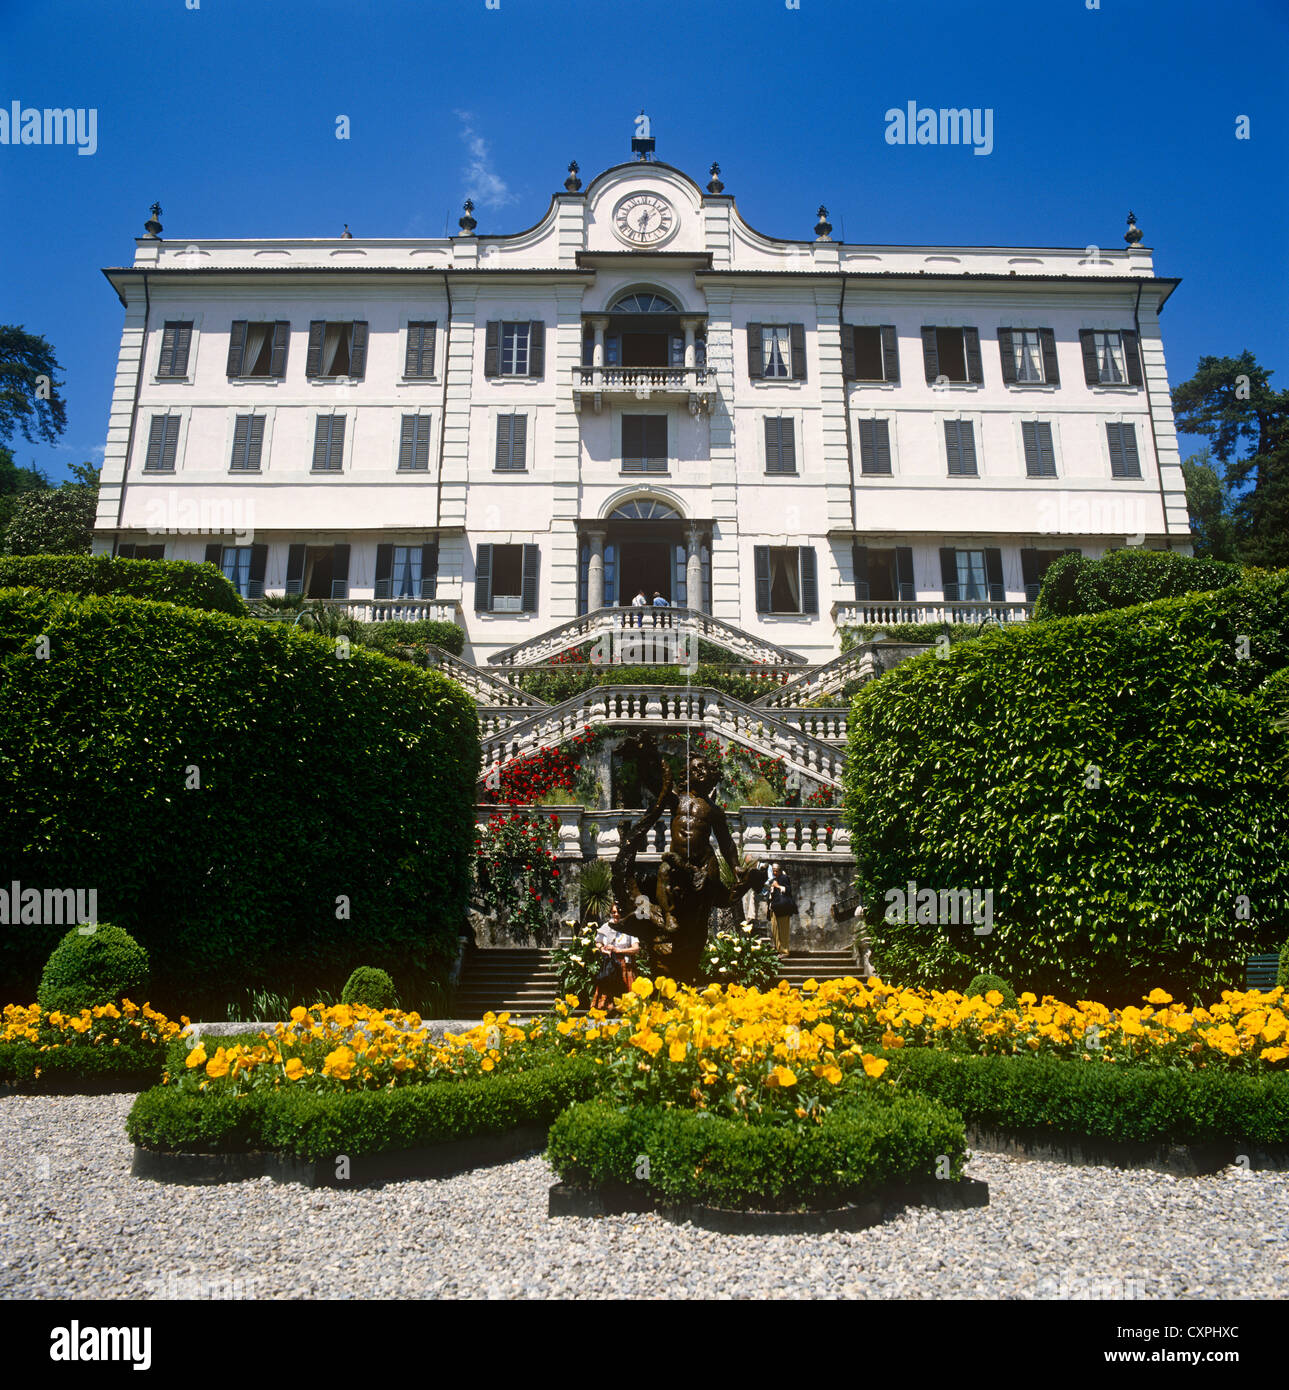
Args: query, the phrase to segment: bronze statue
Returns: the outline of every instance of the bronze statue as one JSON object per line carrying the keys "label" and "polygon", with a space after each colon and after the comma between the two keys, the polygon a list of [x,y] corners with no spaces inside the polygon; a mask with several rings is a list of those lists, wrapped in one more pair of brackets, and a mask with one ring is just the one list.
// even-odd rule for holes
{"label": "bronze statue", "polygon": [[[696,755],[689,757],[687,787],[675,792],[669,766],[662,764],[662,788],[652,807],[636,826],[627,831],[613,867],[614,893],[629,930],[647,945],[655,972],[683,983],[699,983],[700,964],[713,908],[728,906],[765,882],[766,870],[741,863],[723,810],[712,799],[720,777],[719,768],[707,757]],[[635,872],[635,859],[664,810],[672,810],[670,843],[662,858],[651,895]],[[732,888],[722,882],[717,848],[734,876]]]}

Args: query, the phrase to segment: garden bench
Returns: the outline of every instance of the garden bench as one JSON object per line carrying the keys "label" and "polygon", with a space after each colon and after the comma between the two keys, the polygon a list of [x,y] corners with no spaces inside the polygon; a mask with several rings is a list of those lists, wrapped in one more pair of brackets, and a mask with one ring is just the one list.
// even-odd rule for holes
{"label": "garden bench", "polygon": [[1246,964],[1245,989],[1270,990],[1276,986],[1279,967],[1279,955],[1275,953],[1253,955],[1248,958]]}

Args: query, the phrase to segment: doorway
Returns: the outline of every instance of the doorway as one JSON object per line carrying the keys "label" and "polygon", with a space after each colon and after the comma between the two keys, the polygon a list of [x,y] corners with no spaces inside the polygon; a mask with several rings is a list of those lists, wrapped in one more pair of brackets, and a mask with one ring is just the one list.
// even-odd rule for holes
{"label": "doorway", "polygon": [[307,554],[306,582],[303,589],[307,598],[331,600],[333,591],[334,546],[308,547]]}
{"label": "doorway", "polygon": [[656,590],[671,603],[673,599],[672,590],[672,544],[665,540],[645,541],[623,541],[620,546],[620,562],[618,568],[618,604],[629,605],[639,589],[643,589],[650,603]]}

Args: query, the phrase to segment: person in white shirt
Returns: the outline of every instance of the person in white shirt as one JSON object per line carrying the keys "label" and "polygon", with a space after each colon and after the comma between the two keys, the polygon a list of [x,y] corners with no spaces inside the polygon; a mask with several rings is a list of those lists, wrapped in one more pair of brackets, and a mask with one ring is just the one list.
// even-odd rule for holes
{"label": "person in white shirt", "polygon": [[[632,601],[632,607],[638,609],[642,609],[648,606],[648,601],[642,588],[637,591],[636,595]],[[638,612],[635,616],[636,621],[635,624],[638,628],[643,626],[643,614]]]}

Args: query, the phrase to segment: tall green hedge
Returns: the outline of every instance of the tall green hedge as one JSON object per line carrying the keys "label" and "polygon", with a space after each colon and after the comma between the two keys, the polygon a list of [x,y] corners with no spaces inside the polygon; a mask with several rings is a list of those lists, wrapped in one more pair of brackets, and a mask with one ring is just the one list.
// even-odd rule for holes
{"label": "tall green hedge", "polygon": [[157,561],[78,555],[0,556],[0,588],[30,587],[85,596],[114,594],[173,603],[188,607],[239,616],[246,614],[245,605],[230,581],[214,565],[175,561]]}
{"label": "tall green hedge", "polygon": [[436,620],[423,619],[419,620],[393,620],[362,624],[362,644],[389,654],[391,648],[415,647],[419,644],[432,643],[459,657],[464,649],[465,632],[458,624]]}
{"label": "tall green hedge", "polygon": [[[355,647],[344,657],[332,641],[265,624],[126,598],[82,598],[27,590],[0,590],[0,882],[98,890],[98,914],[126,929],[147,949],[153,966],[153,1003],[197,1017],[203,1000],[219,1005],[250,984],[269,989],[338,988],[356,964],[379,964],[414,988],[459,935],[468,885],[479,746],[476,707],[453,682]],[[42,962],[66,928],[51,926],[0,930],[0,984],[7,999],[31,999]]]}
{"label": "tall green hedge", "polygon": [[[1021,989],[1134,1003],[1156,984],[1182,996],[1240,984],[1246,955],[1279,947],[1289,924],[1289,735],[1276,724],[1267,677],[1289,665],[1289,572],[1280,570],[1225,589],[1094,616],[1019,625],[904,664],[865,687],[852,707],[845,795],[876,959],[888,978],[959,988],[978,971],[998,972]],[[937,891],[979,888],[993,893],[992,932],[967,925],[885,921],[909,881]]]}
{"label": "tall green hedge", "polygon": [[1074,616],[1095,613],[1200,591],[1216,590],[1240,581],[1244,570],[1237,564],[1139,548],[1112,551],[1096,561],[1074,553],[1058,559],[1046,571],[1035,608],[1035,618]]}

